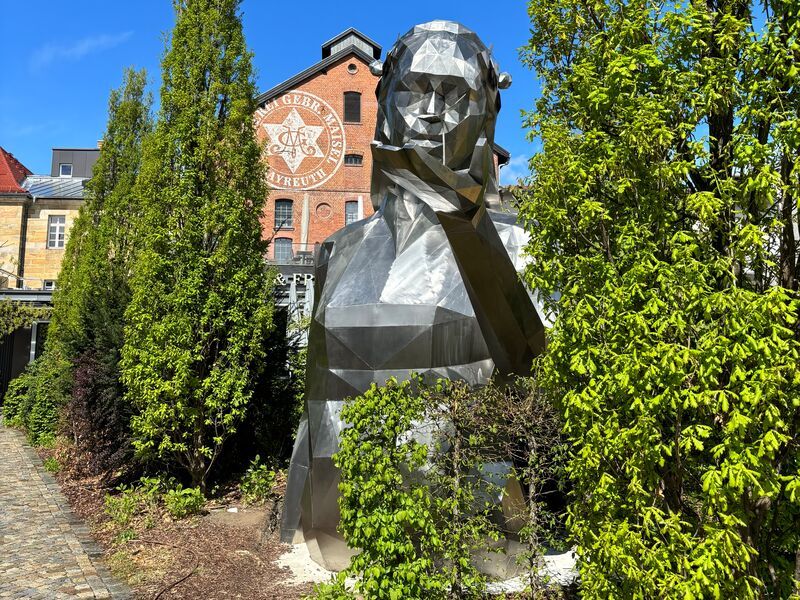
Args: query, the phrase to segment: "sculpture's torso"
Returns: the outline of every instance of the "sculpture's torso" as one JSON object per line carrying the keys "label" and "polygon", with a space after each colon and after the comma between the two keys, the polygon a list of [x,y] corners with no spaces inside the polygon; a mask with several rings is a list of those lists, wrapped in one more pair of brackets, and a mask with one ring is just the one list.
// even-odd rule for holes
{"label": "sculpture's torso", "polygon": [[414,28],[396,42],[387,58],[377,92],[379,111],[373,147],[372,199],[380,209],[374,216],[337,232],[322,245],[316,268],[316,301],[309,336],[305,416],[300,424],[288,476],[282,531],[284,541],[305,541],[314,560],[333,570],[346,567],[350,553],[338,534],[338,472],[332,460],[343,424],[339,418],[343,400],[364,393],[374,383],[382,386],[390,376],[405,380],[414,372],[431,381],[443,377],[481,386],[498,371],[505,377],[529,373],[532,360],[544,347],[544,329],[531,298],[518,276],[523,239],[511,218],[494,219],[486,210],[486,199],[497,195],[492,149],[495,119],[499,106],[499,86],[503,79],[487,47],[470,31],[452,22],[435,21]]}

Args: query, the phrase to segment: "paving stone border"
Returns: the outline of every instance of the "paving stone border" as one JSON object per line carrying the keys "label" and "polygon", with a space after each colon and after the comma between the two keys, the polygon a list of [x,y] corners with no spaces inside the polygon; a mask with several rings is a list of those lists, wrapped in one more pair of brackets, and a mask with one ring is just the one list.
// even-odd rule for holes
{"label": "paving stone border", "polygon": [[37,453],[27,442],[22,433],[4,426],[0,419],[0,599],[38,599],[57,600],[77,598],[110,598],[116,600],[128,600],[131,596],[131,590],[113,576],[103,563],[103,551],[93,538],[87,525],[73,513],[56,480],[46,471]]}

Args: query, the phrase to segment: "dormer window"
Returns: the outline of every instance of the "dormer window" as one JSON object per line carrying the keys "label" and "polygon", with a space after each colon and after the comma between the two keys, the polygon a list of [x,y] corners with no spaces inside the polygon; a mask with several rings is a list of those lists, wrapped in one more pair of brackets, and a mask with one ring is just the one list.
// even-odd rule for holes
{"label": "dormer window", "polygon": [[59,177],[72,177],[73,165],[70,163],[59,163]]}

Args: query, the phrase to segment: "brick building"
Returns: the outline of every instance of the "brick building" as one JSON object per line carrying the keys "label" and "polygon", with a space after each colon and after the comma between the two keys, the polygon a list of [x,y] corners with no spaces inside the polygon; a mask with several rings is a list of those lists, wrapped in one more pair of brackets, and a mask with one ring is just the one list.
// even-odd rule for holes
{"label": "brick building", "polygon": [[[374,135],[377,118],[376,86],[379,78],[370,72],[369,65],[381,57],[381,46],[360,32],[351,28],[323,44],[321,61],[260,95],[258,99],[259,107],[255,117],[259,136],[265,142],[269,165],[268,184],[272,187],[263,220],[265,238],[271,239],[270,260],[281,265],[312,264],[314,247],[345,225],[369,216],[374,212],[370,197],[372,162],[370,147]],[[508,152],[496,146],[495,168],[509,160]]]}
{"label": "brick building", "polygon": [[259,96],[256,120],[259,137],[266,142],[269,166],[268,183],[272,189],[263,219],[265,237],[271,239],[270,258],[279,264],[311,262],[314,246],[348,223],[365,217],[373,213],[369,197],[371,165],[370,147],[377,117],[377,106],[374,95],[377,79],[369,70],[370,63],[381,57],[381,47],[358,31],[350,29],[322,45],[322,59],[314,65]]}

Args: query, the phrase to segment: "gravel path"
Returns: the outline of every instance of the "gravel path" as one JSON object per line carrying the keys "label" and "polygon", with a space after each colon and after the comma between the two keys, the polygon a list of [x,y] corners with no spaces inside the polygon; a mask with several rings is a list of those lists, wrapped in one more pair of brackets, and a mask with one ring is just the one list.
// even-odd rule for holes
{"label": "gravel path", "polygon": [[130,596],[128,588],[114,579],[101,562],[102,550],[93,540],[86,525],[74,515],[54,479],[43,469],[42,462],[20,432],[3,426],[0,421],[0,599],[39,599],[106,598],[122,599]]}

